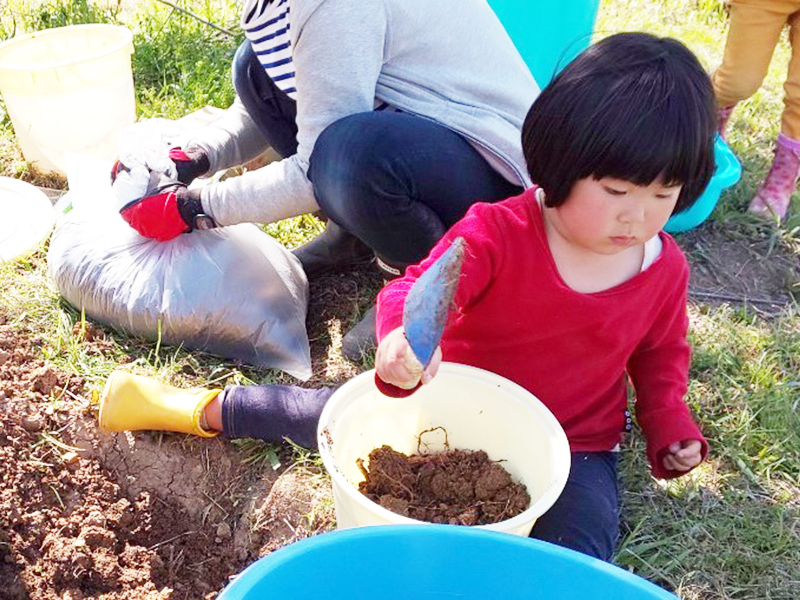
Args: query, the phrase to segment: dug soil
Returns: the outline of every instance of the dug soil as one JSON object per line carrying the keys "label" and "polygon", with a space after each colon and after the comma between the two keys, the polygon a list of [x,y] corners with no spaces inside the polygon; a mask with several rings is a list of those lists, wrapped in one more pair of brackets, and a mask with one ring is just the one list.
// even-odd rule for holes
{"label": "dug soil", "polygon": [[[41,356],[67,352],[46,346],[23,316],[8,313],[0,304],[0,600],[211,600],[236,575],[258,558],[295,541],[335,528],[330,481],[316,464],[299,461],[288,445],[277,452],[278,466],[264,460],[255,462],[245,448],[221,439],[204,440],[185,435],[144,432],[111,434],[98,430],[95,393],[99,386],[55,367]],[[314,341],[315,383],[338,384],[357,373],[357,366],[324,349],[341,343],[342,318],[350,317],[354,308],[350,294],[356,285],[374,285],[371,275],[364,278],[328,277],[309,310],[310,332]],[[114,351],[113,333],[88,323],[72,332],[74,342],[81,345],[85,356],[104,355]]]}
{"label": "dug soil", "polygon": [[[200,599],[214,597],[233,575],[262,554],[297,538],[289,519],[299,520],[307,510],[296,503],[303,494],[291,491],[294,509],[273,493],[279,494],[278,473],[239,468],[241,461],[228,445],[216,441],[202,445],[178,436],[107,434],[98,431],[84,381],[59,371],[36,358],[32,343],[6,326],[0,326],[0,583],[0,597],[4,600],[81,600],[90,598],[124,600]],[[301,489],[308,489],[307,482],[297,482]]]}
{"label": "dug soil", "polygon": [[483,450],[447,450],[430,454],[407,455],[396,451],[387,445],[370,451],[367,466],[359,458],[359,466],[365,478],[359,485],[359,489],[364,495],[385,508],[400,515],[422,521],[458,525],[483,525],[496,523],[520,514],[530,506],[530,497],[524,485],[513,481],[510,475],[499,462],[491,461]]}

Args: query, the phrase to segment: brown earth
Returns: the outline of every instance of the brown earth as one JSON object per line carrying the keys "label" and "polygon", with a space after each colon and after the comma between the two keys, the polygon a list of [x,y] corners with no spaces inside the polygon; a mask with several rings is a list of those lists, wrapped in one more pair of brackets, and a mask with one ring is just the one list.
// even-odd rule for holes
{"label": "brown earth", "polygon": [[365,478],[359,485],[359,490],[371,500],[391,511],[406,517],[428,522],[468,526],[493,524],[514,517],[530,506],[530,497],[524,485],[513,481],[510,475],[499,462],[491,461],[484,450],[447,450],[430,454],[418,454],[406,455],[386,445],[369,452],[368,465],[359,459],[359,466]]}
{"label": "brown earth", "polygon": [[106,434],[99,432],[83,380],[57,371],[36,357],[33,342],[4,324],[0,330],[0,546],[0,596],[9,600],[145,599],[212,598],[228,579],[261,554],[331,526],[330,514],[311,524],[306,517],[315,503],[328,492],[308,483],[317,475],[295,468],[280,474],[247,468],[230,445],[216,440],[206,443],[180,436],[144,434]]}
{"label": "brown earth", "polygon": [[779,240],[771,227],[764,225],[760,234],[753,235],[752,230],[745,234],[738,231],[736,227],[726,227],[722,224],[708,223],[697,229],[676,236],[679,245],[686,254],[691,268],[690,299],[698,304],[715,306],[725,304],[747,308],[767,318],[777,316],[788,306],[800,299],[800,243],[795,239]]}
{"label": "brown earth", "polygon": [[[159,433],[109,434],[98,430],[92,393],[82,378],[59,371],[39,357],[42,343],[24,322],[0,313],[0,598],[11,600],[124,600],[209,599],[215,597],[228,580],[257,558],[287,544],[335,527],[329,481],[314,465],[296,464],[288,449],[280,453],[281,470],[251,466],[230,442]],[[336,351],[341,342],[342,322],[330,307],[352,321],[363,308],[350,299],[379,284],[376,274],[368,272],[327,277],[311,286],[315,298],[308,310],[316,384],[337,385],[359,370]],[[107,332],[90,324],[74,331],[89,354],[101,354],[111,346]]]}

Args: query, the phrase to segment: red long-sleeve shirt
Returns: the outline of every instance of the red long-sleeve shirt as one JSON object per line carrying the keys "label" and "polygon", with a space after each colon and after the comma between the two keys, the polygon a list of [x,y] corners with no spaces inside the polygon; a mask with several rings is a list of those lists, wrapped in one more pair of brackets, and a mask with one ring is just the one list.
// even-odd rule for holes
{"label": "red long-sleeve shirt", "polygon": [[560,277],[547,242],[542,214],[531,189],[519,196],[494,204],[475,204],[421,263],[407,268],[405,276],[389,283],[378,296],[377,330],[379,339],[401,325],[404,299],[417,277],[459,236],[466,239],[466,253],[453,309],[442,339],[443,360],[476,366],[504,376],[529,390],[551,410],[565,430],[573,451],[611,451],[619,442],[625,426],[627,372],[636,392],[636,415],[647,441],[647,454],[655,477],[670,478],[684,473],[665,470],[660,462],[670,443],[687,439],[702,440],[704,457],[708,448],[683,399],[687,389],[690,348],[686,340],[687,324],[686,299],[689,269],[684,256],[671,237],[662,233],[662,252],[652,265],[623,284],[601,292],[586,294],[573,291]]}

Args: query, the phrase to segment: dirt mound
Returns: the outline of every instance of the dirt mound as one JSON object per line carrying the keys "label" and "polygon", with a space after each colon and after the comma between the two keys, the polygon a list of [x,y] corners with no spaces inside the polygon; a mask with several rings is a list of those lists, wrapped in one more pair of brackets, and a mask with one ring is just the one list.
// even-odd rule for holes
{"label": "dirt mound", "polygon": [[[87,447],[88,438],[78,439],[68,434],[73,430],[88,431],[92,426],[82,380],[60,373],[34,357],[30,344],[7,328],[0,328],[0,471],[4,485],[0,493],[0,555],[0,586],[9,598],[62,598],[169,599],[178,590],[181,597],[200,598],[225,584],[229,575],[243,565],[234,559],[209,560],[208,549],[215,535],[193,531],[183,508],[143,490],[129,498],[110,471],[94,456],[97,446]],[[190,575],[192,568],[203,563],[203,577],[198,579]],[[51,394],[60,400],[50,401]]]}
{"label": "dirt mound", "polygon": [[484,451],[450,450],[429,454],[407,456],[386,446],[370,451],[368,468],[359,459],[359,465],[366,479],[359,484],[359,490],[376,503],[400,515],[423,521],[462,525],[484,525],[498,522],[520,514],[530,505],[530,497],[524,485],[514,482],[508,472],[497,462],[491,461]]}
{"label": "dirt mound", "polygon": [[259,555],[263,555],[289,544],[319,533],[329,531],[333,528],[335,520],[332,496],[329,479],[317,466],[309,467],[301,465],[282,474],[271,487],[265,497],[255,499],[251,526],[247,530],[240,528],[237,533],[249,532],[250,536],[258,536]]}
{"label": "dirt mound", "polygon": [[[111,435],[98,432],[84,380],[58,371],[36,357],[33,343],[5,325],[0,326],[0,492],[0,596],[9,600],[77,600],[88,598],[103,600],[160,600],[213,598],[228,580],[256,558],[285,543],[314,532],[332,528],[332,511],[312,525],[306,515],[312,500],[292,491],[293,484],[307,490],[307,482],[287,474],[279,496],[280,508],[273,506],[269,491],[279,474],[249,467],[229,442],[198,440],[184,436],[148,433]],[[319,495],[330,493],[323,483]]]}

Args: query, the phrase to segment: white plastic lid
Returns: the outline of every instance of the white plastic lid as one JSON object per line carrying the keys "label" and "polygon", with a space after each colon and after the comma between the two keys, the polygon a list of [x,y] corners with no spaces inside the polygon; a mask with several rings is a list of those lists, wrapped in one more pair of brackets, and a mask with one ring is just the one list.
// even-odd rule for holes
{"label": "white plastic lid", "polygon": [[0,177],[0,262],[10,261],[27,253],[32,250],[47,237],[55,224],[55,212],[49,199],[46,194],[29,183],[6,177]]}

